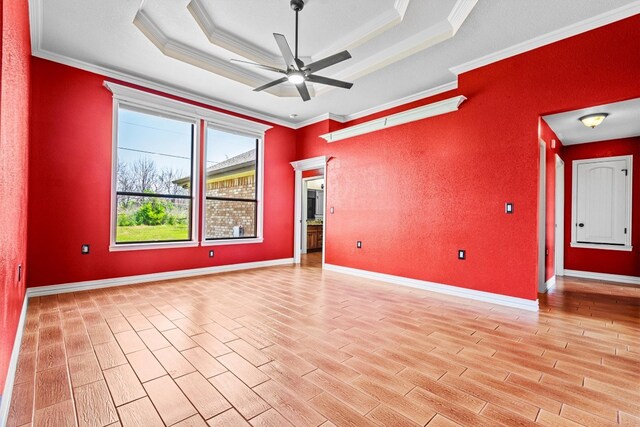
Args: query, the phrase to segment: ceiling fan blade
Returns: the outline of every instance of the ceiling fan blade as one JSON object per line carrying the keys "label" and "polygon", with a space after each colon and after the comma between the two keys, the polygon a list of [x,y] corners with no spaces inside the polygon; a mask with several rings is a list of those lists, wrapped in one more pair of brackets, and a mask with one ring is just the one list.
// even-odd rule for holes
{"label": "ceiling fan blade", "polygon": [[296,87],[300,95],[303,100],[304,101],[308,101],[311,99],[306,84],[303,82],[295,86]]}
{"label": "ceiling fan blade", "polygon": [[288,81],[288,77],[283,77],[283,78],[276,80],[259,87],[254,89],[253,91],[259,92],[269,88],[285,82]]}
{"label": "ceiling fan blade", "polygon": [[326,85],[333,86],[346,89],[350,89],[353,85],[353,83],[346,82],[342,81],[321,76],[309,75],[306,80],[313,83],[318,83]]}
{"label": "ceiling fan blade", "polygon": [[312,73],[316,72],[320,70],[336,64],[351,58],[351,54],[346,50],[330,56],[307,65],[304,68]]}
{"label": "ceiling fan blade", "polygon": [[234,62],[241,63],[250,65],[266,70],[281,73],[286,74],[286,71],[273,67],[267,66],[260,64],[248,61],[239,60],[235,59],[232,59],[229,61]]}
{"label": "ceiling fan blade", "polygon": [[273,33],[274,37],[283,57],[288,68],[292,68],[298,70],[299,68],[294,56],[288,44],[284,35],[276,33]]}

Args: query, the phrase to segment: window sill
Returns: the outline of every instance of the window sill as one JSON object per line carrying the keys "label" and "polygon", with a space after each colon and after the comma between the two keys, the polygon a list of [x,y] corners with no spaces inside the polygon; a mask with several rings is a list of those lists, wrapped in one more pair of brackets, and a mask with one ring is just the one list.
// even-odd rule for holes
{"label": "window sill", "polygon": [[218,246],[227,245],[250,244],[254,244],[263,243],[263,238],[258,238],[236,239],[211,240],[204,240],[201,242],[201,246]]}
{"label": "window sill", "polygon": [[111,244],[109,248],[109,252],[130,251],[140,250],[161,249],[168,249],[190,247],[197,247],[199,242],[193,241],[187,241],[185,242],[165,242],[143,243],[117,244]]}
{"label": "window sill", "polygon": [[628,245],[620,246],[601,244],[577,243],[571,242],[570,245],[573,248],[577,248],[598,249],[603,250],[624,251],[632,251],[633,247]]}

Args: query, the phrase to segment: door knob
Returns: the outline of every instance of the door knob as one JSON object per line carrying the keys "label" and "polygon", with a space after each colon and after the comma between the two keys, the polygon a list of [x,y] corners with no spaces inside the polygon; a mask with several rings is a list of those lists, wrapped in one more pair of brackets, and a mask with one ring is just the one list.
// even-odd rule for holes
{"label": "door knob", "polygon": [[583,226],[584,228],[584,223],[579,223],[578,226],[582,228]]}

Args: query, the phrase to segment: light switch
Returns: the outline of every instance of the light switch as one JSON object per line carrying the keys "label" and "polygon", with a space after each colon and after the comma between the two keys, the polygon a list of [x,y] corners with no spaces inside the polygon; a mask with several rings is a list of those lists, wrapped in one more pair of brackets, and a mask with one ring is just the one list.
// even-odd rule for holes
{"label": "light switch", "polygon": [[463,260],[467,259],[466,258],[466,251],[464,250],[458,250],[458,259]]}
{"label": "light switch", "polygon": [[334,207],[331,207],[330,209],[330,213],[333,214],[334,212]]}
{"label": "light switch", "polygon": [[90,253],[90,245],[88,244],[83,244],[81,248],[81,254],[85,255]]}
{"label": "light switch", "polygon": [[507,202],[505,205],[505,213],[509,214],[513,214],[513,203],[511,202]]}

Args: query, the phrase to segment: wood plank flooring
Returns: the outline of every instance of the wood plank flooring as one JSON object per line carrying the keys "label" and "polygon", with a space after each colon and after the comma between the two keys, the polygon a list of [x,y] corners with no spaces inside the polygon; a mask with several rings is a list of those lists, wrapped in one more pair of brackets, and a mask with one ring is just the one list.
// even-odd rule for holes
{"label": "wood plank flooring", "polygon": [[29,303],[9,417],[8,426],[330,426],[494,426],[498,425],[593,426],[640,426],[640,287],[565,278],[550,294],[541,296],[539,314],[321,271],[318,254],[309,254],[300,267],[280,267],[34,298]]}

